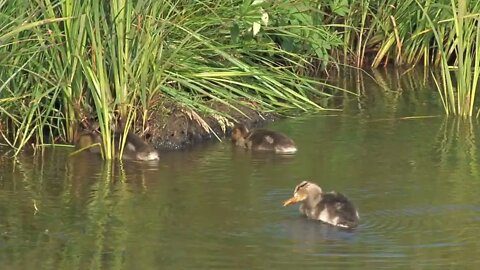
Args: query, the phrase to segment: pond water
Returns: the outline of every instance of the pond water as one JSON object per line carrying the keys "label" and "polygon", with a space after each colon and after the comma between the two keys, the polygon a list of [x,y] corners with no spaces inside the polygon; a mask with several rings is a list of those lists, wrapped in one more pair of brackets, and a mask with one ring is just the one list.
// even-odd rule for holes
{"label": "pond water", "polygon": [[[345,111],[307,115],[270,124],[269,128],[285,132],[297,142],[300,151],[294,156],[252,153],[233,148],[228,141],[205,144],[186,151],[163,153],[160,162],[103,163],[98,157],[85,154],[69,157],[73,149],[61,147],[50,149],[33,157],[25,153],[16,159],[9,158],[6,149],[1,149],[0,167],[0,263],[3,269],[320,269],[444,269],[480,269],[480,199],[479,154],[477,150],[478,123],[443,117],[441,106],[431,85],[416,77],[390,72],[372,75],[379,85],[365,78],[360,87],[347,83],[347,88],[366,92],[366,97],[331,102],[343,102]],[[358,229],[348,232],[303,218],[295,207],[282,208],[282,201],[290,197],[296,184],[305,179],[318,183],[325,190],[336,190],[346,194],[359,208],[361,223]]]}

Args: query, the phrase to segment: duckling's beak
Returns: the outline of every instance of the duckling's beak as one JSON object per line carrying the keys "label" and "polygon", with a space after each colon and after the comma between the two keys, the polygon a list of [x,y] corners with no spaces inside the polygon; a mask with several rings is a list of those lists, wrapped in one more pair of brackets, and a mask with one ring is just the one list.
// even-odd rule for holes
{"label": "duckling's beak", "polygon": [[298,203],[299,202],[303,200],[304,198],[304,196],[301,196],[297,194],[296,193],[293,197],[285,201],[284,201],[283,205],[284,207],[287,206]]}

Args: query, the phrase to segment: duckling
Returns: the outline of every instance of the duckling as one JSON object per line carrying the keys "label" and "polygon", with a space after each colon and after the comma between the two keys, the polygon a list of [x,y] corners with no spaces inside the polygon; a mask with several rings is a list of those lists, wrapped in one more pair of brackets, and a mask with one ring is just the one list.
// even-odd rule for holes
{"label": "duckling", "polygon": [[[157,151],[153,147],[147,143],[137,135],[131,132],[127,133],[126,143],[124,147],[123,154],[123,159],[133,159],[145,161],[154,160],[159,160],[159,156]],[[115,145],[118,146],[118,150],[120,148],[121,140],[120,133],[115,133]]]}
{"label": "duckling", "polygon": [[246,126],[241,124],[238,124],[233,127],[232,134],[232,141],[234,145],[247,148],[247,149],[263,151],[272,151],[276,153],[285,154],[292,154],[296,152],[297,148],[293,140],[288,137],[282,133],[266,129],[256,129],[249,131]]}
{"label": "duckling", "polygon": [[81,132],[83,133],[79,134],[77,138],[75,138],[74,143],[77,149],[85,149],[92,153],[98,153],[102,152],[100,147],[102,142],[101,136],[97,133],[89,132]]}
{"label": "duckling", "polygon": [[[133,160],[142,160],[140,161],[158,160],[159,158],[158,152],[151,146],[145,142],[138,136],[132,132],[128,132],[123,152],[122,159]],[[101,149],[102,139],[100,134],[91,132],[86,132],[81,134],[80,134],[75,143],[76,147],[81,149],[88,147],[88,151],[92,153],[100,153]],[[114,135],[114,145],[116,148],[115,152],[116,158],[119,158],[121,142],[121,133],[115,132]]]}
{"label": "duckling", "polygon": [[336,226],[349,229],[352,229],[358,226],[359,218],[358,212],[352,202],[344,195],[335,191],[329,192],[322,192],[322,189],[317,185],[311,182],[304,181],[295,187],[295,188],[293,197],[284,202],[283,206],[288,206],[299,202],[303,202],[299,209],[307,218],[318,220]]}

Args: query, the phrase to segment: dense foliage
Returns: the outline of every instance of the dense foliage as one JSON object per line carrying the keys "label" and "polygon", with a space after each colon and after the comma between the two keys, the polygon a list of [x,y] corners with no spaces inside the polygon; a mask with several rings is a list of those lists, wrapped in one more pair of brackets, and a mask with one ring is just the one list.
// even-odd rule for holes
{"label": "dense foliage", "polygon": [[[19,150],[27,143],[42,144],[46,142],[44,136],[61,141],[72,141],[76,128],[93,119],[98,120],[103,136],[106,153],[110,153],[110,127],[114,118],[119,115],[130,124],[133,120],[145,127],[152,112],[167,101],[182,105],[189,110],[229,117],[210,106],[211,100],[232,107],[241,104],[265,111],[287,112],[326,109],[326,100],[332,92],[342,90],[332,87],[326,92],[321,81],[308,76],[338,65],[377,66],[381,64],[441,64],[443,59],[456,63],[459,54],[454,16],[457,12],[455,3],[444,0],[433,3],[429,1],[352,1],[344,0],[318,1],[266,1],[262,0],[238,1],[142,0],[130,1],[17,0],[0,2],[0,130],[6,143]],[[462,13],[478,19],[479,3],[471,0]],[[462,32],[470,43],[478,20],[471,19],[469,31]],[[475,44],[463,53],[478,51]]]}

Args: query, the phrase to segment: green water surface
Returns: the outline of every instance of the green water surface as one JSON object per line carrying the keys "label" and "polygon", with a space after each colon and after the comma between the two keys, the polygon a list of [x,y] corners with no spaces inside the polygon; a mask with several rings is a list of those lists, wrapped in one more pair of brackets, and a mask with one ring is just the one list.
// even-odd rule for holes
{"label": "green water surface", "polygon": [[[208,143],[186,151],[163,153],[159,162],[103,163],[99,157],[84,154],[68,157],[73,149],[57,147],[36,155],[22,154],[16,159],[10,158],[7,149],[1,147],[0,170],[0,269],[313,269],[480,269],[480,224],[478,126],[476,122],[443,117],[441,108],[432,89],[422,88],[421,80],[412,87],[408,79],[389,78],[382,88],[372,83],[362,86],[368,97],[347,101],[345,111],[307,115],[270,124],[269,128],[288,133],[297,143],[299,150],[294,156],[252,153],[233,148],[228,141]],[[299,213],[296,206],[284,208],[281,203],[291,195],[296,184],[307,179],[318,183],[325,190],[336,190],[346,194],[359,207],[361,226],[353,232],[343,231],[318,222],[305,220]],[[403,117],[436,115],[440,117],[412,119]]]}

